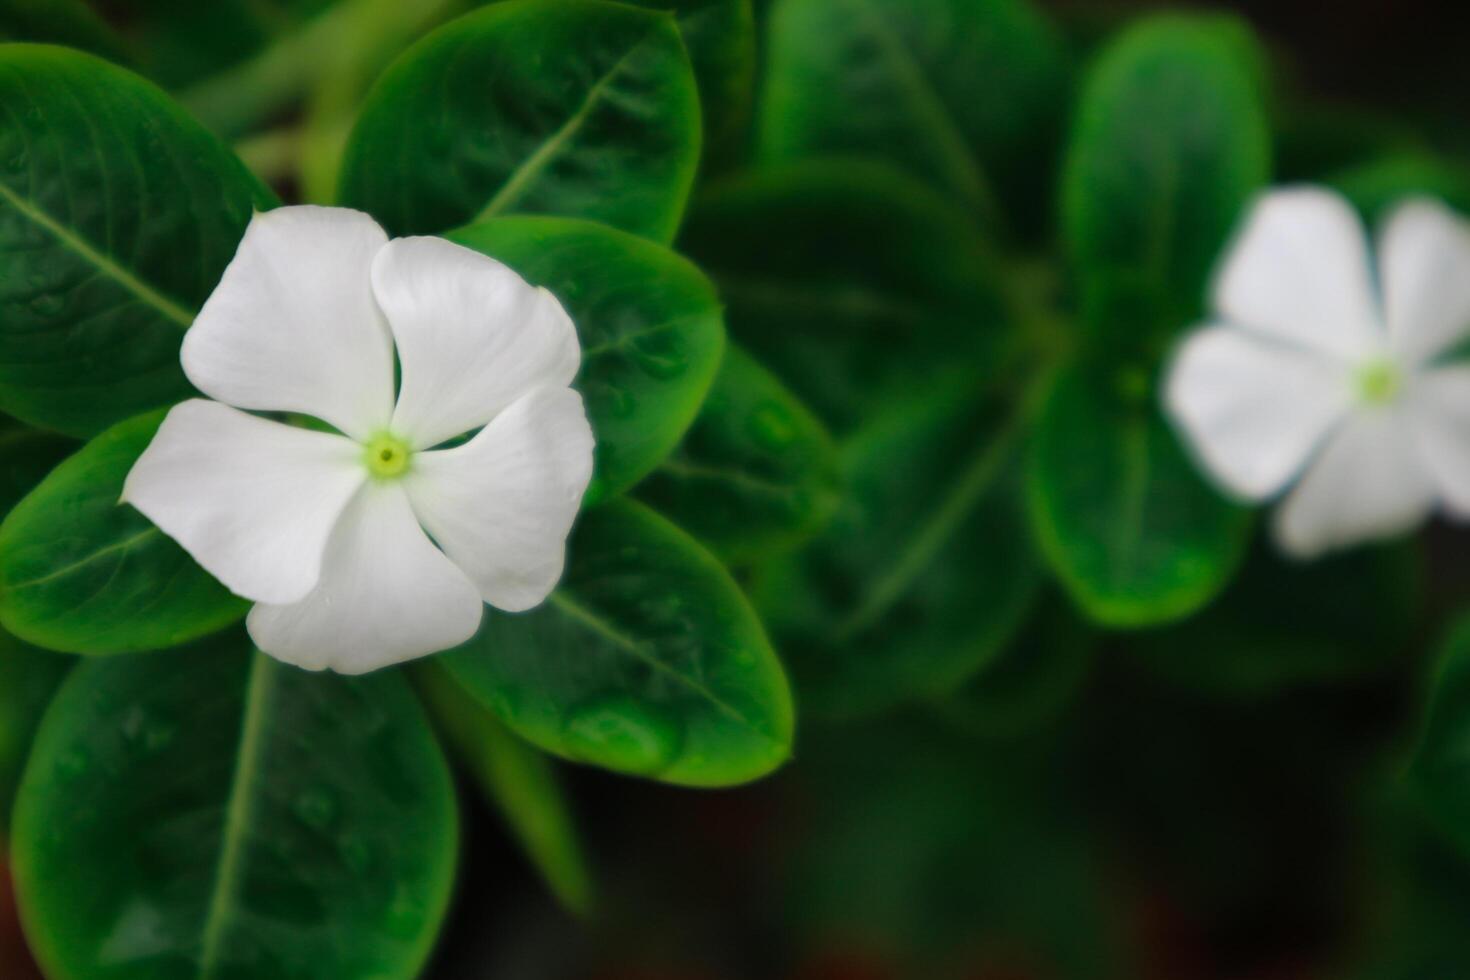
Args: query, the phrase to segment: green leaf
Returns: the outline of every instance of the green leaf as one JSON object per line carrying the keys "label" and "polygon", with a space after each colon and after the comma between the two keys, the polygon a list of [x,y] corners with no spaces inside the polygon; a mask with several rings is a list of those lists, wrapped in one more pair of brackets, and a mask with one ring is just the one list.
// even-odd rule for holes
{"label": "green leaf", "polygon": [[1410,764],[1410,780],[1421,804],[1443,833],[1456,844],[1462,854],[1470,856],[1470,616],[1461,615],[1449,628],[1439,644],[1438,663],[1430,688],[1427,715],[1423,732]]}
{"label": "green leaf", "polygon": [[989,219],[1021,202],[1042,203],[1063,112],[1067,69],[1059,37],[1025,0],[780,0],[772,8],[759,141],[761,157],[769,163],[830,154],[852,154],[893,162],[930,186],[943,189]]}
{"label": "green leaf", "polygon": [[1203,606],[1225,586],[1244,555],[1250,519],[1249,512],[1228,502],[1205,483],[1150,400],[1150,378],[1127,367],[1111,371],[1097,366],[1077,365],[1060,374],[1047,399],[1033,439],[1028,468],[1028,491],[1031,525],[1049,564],[1075,602],[1095,621],[1112,627],[1139,627],[1181,618]]}
{"label": "green leaf", "polygon": [[1213,16],[1158,15],[1138,23],[1105,49],[1085,84],[1064,168],[1063,197],[1065,235],[1085,294],[1124,285],[1144,298],[1151,313],[1139,322],[1105,317],[1093,325],[1108,345],[1142,345],[1149,356],[1162,354],[1161,341],[1189,324],[1201,312],[1207,278],[1246,201],[1269,177],[1269,137],[1259,72],[1263,59],[1246,28],[1231,19]]}
{"label": "green leaf", "polygon": [[71,660],[28,646],[0,629],[0,857],[4,853],[14,797],[31,744],[42,714],[71,665]]}
{"label": "green leaf", "polygon": [[822,528],[839,502],[837,450],[822,424],[775,378],[745,352],[733,346],[727,349],[721,369],[696,421],[683,442],[640,487],[639,496],[691,533],[725,561],[746,563],[791,548]]}
{"label": "green leaf", "polygon": [[85,980],[251,977],[368,977],[411,980],[424,965],[448,905],[457,851],[457,812],[448,767],[420,708],[398,671],[353,678],[299,671],[251,651],[244,637],[234,632],[194,648],[85,663],[74,671],[45,715],[17,799],[13,840],[14,873],[29,940],[48,975]]}
{"label": "green leaf", "polygon": [[543,606],[527,614],[507,615],[489,609],[478,636],[440,661],[465,690],[528,741],[554,754],[621,772],[693,786],[729,785],[757,778],[778,767],[790,754],[794,725],[791,698],[782,669],[753,610],[725,569],[689,536],[643,506],[624,499],[584,513],[568,545],[569,563],[560,587]]}
{"label": "green leaf", "polygon": [[726,180],[710,187],[698,202],[679,244],[715,281],[725,303],[732,336],[793,389],[839,435],[852,430],[886,400],[927,386],[936,367],[970,359],[977,363],[994,348],[1001,318],[994,258],[976,227],[941,197],[886,167],[849,161],[815,161]]}
{"label": "green leaf", "polygon": [[428,661],[416,669],[414,678],[443,737],[467,769],[489,803],[498,809],[511,831],[559,901],[574,914],[585,915],[592,910],[594,886],[570,810],[550,761],[508,730],[493,715],[467,694],[440,664]]}
{"label": "green leaf", "polygon": [[1263,535],[1232,585],[1219,600],[1203,612],[1170,629],[1139,635],[1132,650],[1157,672],[1191,689],[1230,696],[1260,697],[1307,685],[1364,678],[1391,668],[1408,652],[1421,608],[1419,554],[1411,541],[1359,549],[1304,564],[1283,558]]}
{"label": "green leaf", "polygon": [[341,187],[343,203],[371,212],[394,235],[431,233],[509,213],[547,213],[588,218],[661,241],[671,241],[682,215],[699,159],[700,129],[697,86],[674,20],[668,15],[595,0],[507,0],[466,16],[432,33],[399,58],[370,93],[347,148]]}
{"label": "green leaf", "polygon": [[123,60],[119,41],[101,18],[81,0],[0,0],[0,41],[30,41],[63,45],[93,52],[114,60]]}
{"label": "green leaf", "polygon": [[1470,213],[1470,165],[1422,152],[1405,152],[1385,156],[1353,168],[1346,169],[1330,176],[1326,182],[1342,192],[1358,209],[1370,226],[1378,226],[1396,204],[1411,196],[1428,196],[1438,198],[1463,214]]}
{"label": "green leaf", "polygon": [[86,437],[115,422],[182,397],[190,391],[177,356],[183,334],[234,253],[254,206],[267,206],[268,194],[233,156],[153,85],[87,54],[42,45],[0,45],[0,223],[0,309],[0,409],[34,424]]}
{"label": "green leaf", "polygon": [[450,239],[503,261],[532,283],[550,289],[564,305],[577,328],[582,348],[582,368],[574,385],[584,396],[596,441],[596,466],[588,503],[622,492],[643,478],[674,449],[695,418],[717,372],[724,347],[724,330],[719,303],[711,284],[693,264],[661,246],[635,236],[589,222],[572,219],[526,216],[497,219],[449,233]]}
{"label": "green leaf", "polygon": [[703,130],[705,169],[726,164],[738,157],[746,141],[752,113],[756,67],[756,23],[750,0],[631,0],[636,6],[673,11],[689,55],[699,92]]}
{"label": "green leaf", "polygon": [[170,647],[218,630],[242,616],[248,604],[231,594],[132,506],[118,504],[126,474],[151,440],[166,413],[161,410],[121,423],[98,436],[59,466],[13,509],[0,527],[0,624],[17,636],[42,647],[78,654],[109,654]]}
{"label": "green leaf", "polygon": [[936,704],[937,714],[966,732],[985,738],[1010,738],[1026,735],[1056,718],[1077,696],[1089,675],[1097,650],[1094,634],[1059,594],[1049,591],[1037,605],[1027,625],[991,664]]}
{"label": "green leaf", "polygon": [[35,487],[52,468],[77,448],[76,443],[68,439],[15,424],[0,418],[0,520],[21,499]]}
{"label": "green leaf", "polygon": [[847,718],[870,714],[951,690],[995,658],[1025,619],[1040,582],[1040,568],[1025,532],[1017,465],[1023,408],[976,397],[971,374],[963,370],[932,376],[924,394],[894,404],[842,444],[840,452],[848,495],[835,520],[809,549],[765,569],[753,594],[792,670],[803,709],[826,717]]}

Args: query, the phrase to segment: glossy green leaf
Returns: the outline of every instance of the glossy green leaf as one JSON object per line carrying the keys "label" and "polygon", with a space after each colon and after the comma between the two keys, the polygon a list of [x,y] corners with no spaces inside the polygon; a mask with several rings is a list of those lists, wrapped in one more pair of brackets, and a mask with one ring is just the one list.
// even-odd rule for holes
{"label": "glossy green leaf", "polygon": [[990,219],[1021,202],[1040,203],[1063,112],[1067,69],[1059,37],[1026,0],[777,0],[772,9],[760,125],[760,153],[768,163],[831,154],[856,155],[891,161],[931,186],[944,189]]}
{"label": "glossy green leaf", "polygon": [[819,530],[831,516],[839,501],[837,450],[822,424],[774,377],[746,353],[734,346],[728,348],[720,371],[696,421],[683,441],[640,488],[640,496],[692,534],[726,562],[748,562],[793,547]]}
{"label": "glossy green leaf", "polygon": [[671,240],[681,218],[700,155],[700,125],[696,83],[674,20],[666,14],[595,0],[506,0],[461,18],[423,39],[391,66],[369,96],[349,142],[341,185],[343,203],[371,212],[393,235],[431,233],[509,213],[546,213],[588,218],[662,241]]}
{"label": "glossy green leaf", "polygon": [[690,58],[699,91],[703,129],[705,168],[727,164],[739,155],[746,140],[751,119],[756,69],[756,26],[751,0],[633,0],[636,6],[673,11]]}
{"label": "glossy green leaf", "polygon": [[0,45],[0,224],[0,309],[0,409],[35,424],[82,436],[189,393],[177,354],[184,333],[235,251],[253,206],[266,206],[268,195],[232,155],[156,88],[124,70],[79,52],[39,45]]}
{"label": "glossy green leaf", "polygon": [[99,435],[53,471],[0,523],[0,626],[39,646],[71,653],[110,654],[174,646],[222,628],[244,614],[248,604],[231,594],[132,506],[118,504],[125,476],[152,438],[165,413],[158,411],[124,422]]}
{"label": "glossy green leaf", "polygon": [[522,737],[554,754],[618,771],[686,785],[727,785],[758,778],[781,764],[790,753],[794,726],[791,699],[783,671],[753,610],[723,567],[686,534],[642,505],[620,500],[584,513],[568,545],[569,563],[560,587],[543,606],[526,614],[508,615],[489,610],[477,637],[441,661],[462,687]]}
{"label": "glossy green leaf", "polygon": [[1094,324],[1110,344],[1144,344],[1152,356],[1163,352],[1156,345],[1189,324],[1201,311],[1207,278],[1246,201],[1269,177],[1269,138],[1260,77],[1262,59],[1245,27],[1224,17],[1159,15],[1130,28],[1104,50],[1085,84],[1064,168],[1063,209],[1065,235],[1085,293],[1126,285],[1145,299],[1151,315],[1137,322],[1107,317]]}
{"label": "glossy green leaf", "polygon": [[417,667],[414,677],[440,733],[491,805],[497,809],[558,900],[569,910],[582,916],[591,911],[594,886],[573,817],[550,760],[526,744],[462,689],[441,664],[430,662]]}
{"label": "glossy green leaf", "polygon": [[1031,524],[1045,556],[1070,595],[1094,621],[1113,627],[1137,627],[1182,618],[1200,608],[1226,585],[1244,555],[1250,519],[1248,511],[1224,500],[1201,476],[1151,402],[1149,378],[1128,368],[1113,370],[1076,365],[1057,377],[1034,432],[1027,477]]}
{"label": "glossy green leaf", "polygon": [[891,406],[840,447],[847,500],[828,529],[807,550],[765,569],[753,594],[794,676],[803,710],[830,717],[862,716],[951,690],[995,658],[1024,620],[1042,577],[1025,530],[1018,477],[1021,410],[977,397],[968,371],[932,377],[927,392]]}
{"label": "glossy green leaf", "polygon": [[714,280],[726,305],[731,335],[792,388],[839,436],[865,420],[883,399],[926,388],[936,367],[971,358],[980,364],[1000,333],[1001,310],[996,288],[996,263],[979,230],[945,199],[884,166],[844,161],[815,161],[723,181],[710,187],[697,203],[679,244]]}
{"label": "glossy green leaf", "polygon": [[725,341],[721,311],[711,283],[691,263],[661,246],[635,236],[586,221],[532,216],[500,218],[450,233],[450,239],[503,261],[532,283],[549,289],[561,301],[576,325],[582,348],[582,366],[574,386],[583,394],[596,440],[595,471],[588,503],[622,492],[644,477],[673,450],[695,418],[718,369]]}
{"label": "glossy green leaf", "polygon": [[1130,652],[1144,659],[1153,670],[1188,688],[1225,695],[1259,697],[1309,685],[1357,679],[1385,672],[1407,655],[1421,610],[1419,549],[1407,542],[1357,549],[1306,563],[1286,559],[1263,535],[1231,586],[1210,608],[1172,628],[1139,635]]}
{"label": "glossy green leaf", "polygon": [[364,977],[410,980],[422,969],[447,908],[457,853],[457,812],[448,768],[420,707],[397,671],[356,678],[302,672],[251,651],[243,635],[233,631],[193,648],[88,662],[73,671],[45,716],[17,798],[13,838],[14,875],[28,938],[49,976],[86,980],[199,980],[210,978]]}

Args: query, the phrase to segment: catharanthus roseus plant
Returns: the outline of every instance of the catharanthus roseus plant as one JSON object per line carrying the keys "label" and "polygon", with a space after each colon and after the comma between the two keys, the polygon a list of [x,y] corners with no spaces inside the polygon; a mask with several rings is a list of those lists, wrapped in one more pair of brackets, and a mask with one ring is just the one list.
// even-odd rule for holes
{"label": "catharanthus roseus plant", "polygon": [[[1228,971],[1270,973],[1234,940],[1314,923],[1308,962],[1347,921],[1374,980],[1470,975],[1462,924],[1469,912],[1466,631],[1449,629],[1436,669],[1418,652],[1465,589],[1454,532],[1428,518],[1469,512],[1470,173],[1458,131],[1319,102],[1245,19],[1188,10],[1133,16],[1018,0],[341,0],[0,0],[0,882],[11,880],[27,959],[48,980],[409,980],[417,976],[677,975],[682,961],[733,976],[1008,976],[1124,980],[1175,962],[1147,937],[1176,928],[1203,960],[1216,933],[1232,937]],[[551,915],[496,843],[491,809],[571,920]],[[749,794],[691,792],[746,783],[782,774]],[[1265,930],[1257,906],[1293,917]]]}

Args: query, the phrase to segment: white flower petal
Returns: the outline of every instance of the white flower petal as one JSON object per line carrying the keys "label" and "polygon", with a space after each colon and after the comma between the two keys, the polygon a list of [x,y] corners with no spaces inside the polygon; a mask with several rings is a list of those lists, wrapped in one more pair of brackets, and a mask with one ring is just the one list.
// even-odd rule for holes
{"label": "white flower petal", "polygon": [[581,360],[576,330],[558,301],[548,291],[530,286],[516,273],[492,258],[439,238],[417,237],[392,240],[373,262],[373,287],[396,340],[402,369],[401,392],[391,428],[418,448],[427,448],[485,424],[509,404],[537,386],[564,387],[573,380]]}
{"label": "white flower petal", "polygon": [[446,553],[467,573],[487,602],[506,611],[522,611],[543,602],[561,576],[566,539],[591,475],[593,441],[580,395],[568,388],[541,388],[513,403],[470,441],[452,449],[416,454],[406,481],[415,512]]}
{"label": "white flower petal", "polygon": [[1446,510],[1460,519],[1470,519],[1470,366],[1453,366],[1424,371],[1412,379],[1405,398],[1413,420],[1413,437],[1424,464],[1433,476]]}
{"label": "white flower petal", "polygon": [[358,445],[340,436],[301,429],[255,417],[216,402],[196,399],[175,406],[126,478],[122,496],[189,552],[203,567],[235,593],[255,601],[292,602],[307,594],[318,582],[326,542],[337,519],[365,478]]}
{"label": "white flower petal", "polygon": [[1339,362],[1230,327],[1212,326],[1196,330],[1185,339],[1174,356],[1165,381],[1165,403],[1167,411],[1205,467],[1228,492],[1243,498],[1258,500],[1274,495],[1301,469],[1331,428],[1343,418],[1353,398],[1347,371]]}
{"label": "white flower petal", "polygon": [[1338,429],[1275,514],[1274,528],[1278,544],[1289,554],[1305,559],[1342,547],[1407,532],[1426,517],[1436,499],[1433,478],[1421,462],[1412,440],[1407,413],[1401,405],[1359,411]]}
{"label": "white flower petal", "polygon": [[484,606],[472,583],[427,537],[415,519],[402,485],[371,480],[363,487],[342,516],[328,544],[320,583],[306,598],[291,605],[256,604],[246,620],[252,640],[267,654],[309,670],[331,669],[344,674],[362,673],[457,646],[475,634]]}
{"label": "white flower petal", "polygon": [[1314,188],[1295,188],[1270,192],[1257,200],[1216,277],[1213,292],[1214,307],[1221,318],[1292,343],[1354,360],[1374,355],[1387,343],[1374,296],[1364,230],[1352,207],[1336,193]]}
{"label": "white flower petal", "polygon": [[1397,352],[1411,365],[1430,360],[1470,334],[1470,225],[1439,202],[1420,198],[1399,206],[1386,223],[1379,248],[1386,317],[1391,338]]}
{"label": "white flower petal", "polygon": [[367,215],[350,209],[297,206],[256,214],[231,263],[186,335],[181,354],[184,370],[196,388],[218,400],[243,409],[300,412],[326,421],[359,440],[388,425],[394,404],[392,339],[372,296],[370,273],[373,258],[387,240],[381,228]]}

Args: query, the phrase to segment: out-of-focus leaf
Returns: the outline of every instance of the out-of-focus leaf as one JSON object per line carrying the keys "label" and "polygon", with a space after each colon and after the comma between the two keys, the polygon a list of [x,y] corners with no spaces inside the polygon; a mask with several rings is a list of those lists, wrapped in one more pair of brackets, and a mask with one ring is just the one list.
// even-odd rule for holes
{"label": "out-of-focus leaf", "polygon": [[104,654],[156,649],[176,645],[222,628],[242,616],[248,604],[230,593],[136,509],[118,503],[126,475],[151,440],[163,418],[161,410],[122,423],[101,434],[60,465],[12,510],[0,527],[0,624],[17,636],[42,647],[71,653]]}
{"label": "out-of-focus leaf", "polygon": [[682,216],[699,159],[700,127],[697,84],[674,19],[666,14],[595,0],[504,0],[445,25],[405,52],[374,87],[356,124],[345,156],[341,187],[343,203],[371,212],[394,235],[432,233],[510,213],[544,213],[588,218],[661,241],[671,241]]}
{"label": "out-of-focus leaf", "polygon": [[1420,573],[1418,549],[1409,543],[1367,547],[1305,564],[1281,558],[1272,542],[1260,540],[1229,589],[1204,612],[1168,629],[1140,634],[1132,641],[1133,652],[1144,658],[1152,669],[1194,689],[1228,695],[1260,697],[1298,686],[1362,677],[1393,664],[1407,651],[1420,607]]}
{"label": "out-of-focus leaf", "polygon": [[955,196],[989,220],[1020,203],[1041,211],[1062,117],[1068,71],[1059,37],[1026,0],[777,0],[772,9],[760,124],[760,153],[767,163],[832,154],[852,154],[890,161],[928,184]]}
{"label": "out-of-focus leaf", "polygon": [[550,761],[503,726],[494,715],[467,694],[440,664],[429,662],[415,670],[415,680],[439,730],[491,805],[498,809],[509,828],[558,899],[568,910],[585,916],[592,908],[594,887],[574,821]]}
{"label": "out-of-focus leaf", "polygon": [[764,776],[788,758],[793,736],[793,708],[785,676],[756,615],[726,570],[688,535],[643,506],[622,499],[584,513],[568,545],[569,563],[560,587],[542,607],[512,616],[488,610],[478,636],[440,661],[459,684],[524,739],[554,754],[621,772],[687,785],[729,785]]}
{"label": "out-of-focus leaf", "polygon": [[1102,343],[1158,356],[1163,342],[1196,319],[1203,305],[1206,280],[1247,199],[1269,178],[1269,138],[1260,76],[1263,59],[1246,28],[1234,20],[1216,16],[1159,15],[1138,23],[1107,47],[1088,76],[1073,127],[1063,178],[1063,230],[1085,294],[1119,291],[1120,284],[1135,295],[1134,312],[1152,314],[1135,322],[1117,319],[1102,306],[1092,325]]}
{"label": "out-of-focus leaf", "polygon": [[70,659],[30,647],[0,629],[0,857],[5,853],[8,836],[10,816],[15,793],[34,735],[42,714],[71,665]]}
{"label": "out-of-focus leaf", "polygon": [[1425,153],[1410,152],[1391,155],[1334,174],[1326,181],[1348,197],[1371,225],[1377,226],[1395,205],[1412,196],[1428,196],[1440,199],[1463,214],[1470,213],[1470,164]]}
{"label": "out-of-focus leaf", "polygon": [[1089,673],[1098,646],[1091,631],[1059,594],[1048,593],[1036,606],[1027,625],[988,666],[937,702],[936,708],[943,718],[966,731],[986,738],[1009,738],[1031,732],[1056,717],[1080,690]]}
{"label": "out-of-focus leaf", "polygon": [[1412,758],[1410,772],[1413,788],[1424,807],[1443,832],[1454,841],[1464,855],[1470,856],[1470,616],[1461,616],[1450,628],[1441,643],[1437,667],[1430,687],[1427,717],[1422,735]]}
{"label": "out-of-focus leaf", "polygon": [[803,710],[830,717],[863,716],[952,689],[994,659],[1022,622],[1040,583],[1040,569],[1025,531],[1018,470],[1022,408],[997,405],[975,393],[971,374],[961,370],[930,379],[927,391],[895,404],[845,440],[840,449],[847,498],[829,528],[809,547],[762,570],[754,596],[793,672]]}
{"label": "out-of-focus leaf", "polygon": [[164,977],[377,977],[410,980],[422,969],[447,908],[457,854],[457,812],[448,767],[418,703],[397,671],[356,678],[303,672],[251,651],[243,635],[232,632],[195,648],[86,662],[71,674],[43,719],[17,800],[12,841],[15,879],[30,941],[48,975],[82,980],[157,980]]}
{"label": "out-of-focus leaf", "polygon": [[[69,659],[32,648],[0,628],[0,854],[5,850],[12,800],[40,715],[70,665]],[[74,448],[70,440],[31,430],[0,417],[0,516],[4,514],[39,482],[53,466]]]}
{"label": "out-of-focus leaf", "polygon": [[732,336],[792,388],[840,436],[864,421],[883,400],[928,387],[935,370],[961,362],[987,364],[982,353],[996,348],[1002,314],[995,284],[996,264],[978,229],[946,200],[886,167],[850,161],[815,161],[723,181],[709,188],[697,203],[679,244],[712,276],[725,303]]}
{"label": "out-of-focus leaf", "polygon": [[640,488],[639,495],[694,536],[727,562],[745,563],[785,550],[808,538],[826,523],[838,503],[838,466],[836,450],[824,427],[782,384],[741,349],[730,346],[703,409],[683,441]]}
{"label": "out-of-focus leaf", "polygon": [[596,440],[596,467],[588,503],[619,493],[637,483],[674,449],[696,417],[719,367],[726,340],[719,303],[710,281],[688,260],[653,242],[591,222],[540,216],[500,218],[450,233],[450,239],[502,261],[535,285],[547,287],[561,301],[576,326],[582,348],[582,366],[574,386],[583,394]]}
{"label": "out-of-focus leaf", "polygon": [[57,44],[92,52],[114,60],[125,60],[119,41],[101,18],[81,0],[0,0],[0,41],[24,41]]}
{"label": "out-of-focus leaf", "polygon": [[124,70],[78,52],[42,45],[0,45],[0,215],[0,309],[0,409],[34,424],[82,436],[189,393],[177,355],[183,334],[233,255],[254,206],[268,207],[268,194],[231,154],[155,87]]}
{"label": "out-of-focus leaf", "polygon": [[1276,181],[1281,182],[1319,182],[1329,175],[1364,165],[1377,158],[1421,151],[1423,139],[1398,116],[1358,107],[1297,98],[1273,112]]}
{"label": "out-of-focus leaf", "polygon": [[1076,364],[1056,378],[1033,436],[1027,476],[1030,520],[1044,555],[1075,602],[1095,621],[1113,627],[1137,627],[1183,618],[1209,601],[1227,584],[1246,552],[1250,512],[1228,502],[1206,484],[1150,400],[1148,377],[1125,367],[1110,373],[1099,367]]}
{"label": "out-of-focus leaf", "polygon": [[58,464],[76,449],[79,444],[63,437],[29,428],[0,417],[0,520]]}
{"label": "out-of-focus leaf", "polygon": [[699,90],[703,128],[705,168],[720,167],[737,157],[747,137],[753,103],[756,65],[756,24],[750,0],[632,0],[637,6],[673,11],[688,51]]}
{"label": "out-of-focus leaf", "polygon": [[1141,975],[1123,968],[1119,916],[1106,888],[1106,873],[1083,830],[1092,822],[1068,819],[1069,809],[1027,781],[1035,767],[1017,764],[1011,749],[987,752],[986,746],[905,717],[879,724],[815,731],[803,744],[804,791],[792,804],[792,813],[803,815],[800,847],[791,848],[782,912],[807,941],[854,942],[899,964],[895,977],[987,976],[986,971],[1004,964],[1021,976],[1066,980],[1110,980]]}
{"label": "out-of-focus leaf", "polygon": [[1344,960],[1350,966],[1342,974],[1352,980],[1438,980],[1470,974],[1470,947],[1465,944],[1464,924],[1470,915],[1470,868],[1463,854],[1427,818],[1414,798],[1412,783],[1402,780],[1396,766],[1379,765],[1380,770],[1361,780],[1367,791],[1360,863],[1369,886],[1363,890],[1371,902]]}

